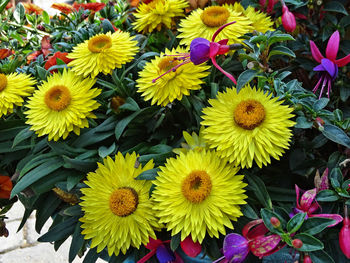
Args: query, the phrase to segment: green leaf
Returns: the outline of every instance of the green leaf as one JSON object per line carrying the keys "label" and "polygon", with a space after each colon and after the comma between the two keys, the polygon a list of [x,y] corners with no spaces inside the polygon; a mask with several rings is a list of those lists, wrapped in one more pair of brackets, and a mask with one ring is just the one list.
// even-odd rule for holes
{"label": "green leaf", "polygon": [[287,224],[287,231],[290,233],[294,233],[299,230],[303,223],[306,215],[306,213],[298,213],[290,219]]}
{"label": "green leaf", "polygon": [[323,10],[325,11],[329,11],[334,12],[341,13],[345,15],[348,15],[348,13],[345,8],[340,2],[336,1],[330,1],[332,2],[327,2],[324,6]]}
{"label": "green leaf", "polygon": [[42,80],[46,80],[46,79],[48,72],[46,69],[37,65],[36,66],[36,70],[40,79]]}
{"label": "green leaf", "polygon": [[114,142],[110,147],[107,148],[106,146],[100,146],[98,150],[98,153],[101,158],[104,158],[111,154],[114,150],[115,152],[116,146]]}
{"label": "green leaf", "polygon": [[313,263],[335,263],[333,259],[323,250],[317,250],[319,251],[314,251],[309,253],[309,254],[311,258]]}
{"label": "green leaf", "polygon": [[272,56],[277,55],[284,55],[289,56],[294,58],[296,57],[293,51],[288,48],[284,46],[277,46],[273,48],[272,48],[270,52],[269,53],[268,59],[269,58]]}
{"label": "green leaf", "polygon": [[174,236],[173,235],[171,239],[170,246],[171,250],[174,251],[179,247],[181,240],[181,234],[179,233]]}
{"label": "green leaf", "polygon": [[254,175],[246,175],[246,179],[247,177],[249,187],[250,187],[260,202],[264,207],[272,209],[272,203],[269,195],[267,191],[264,183],[258,176]]}
{"label": "green leaf", "polygon": [[253,36],[252,39],[251,37],[249,41],[252,43],[255,43],[253,44],[263,42],[267,40],[267,36],[265,35],[260,35],[258,36]]}
{"label": "green leaf", "polygon": [[329,218],[315,217],[309,217],[303,224],[300,229],[300,232],[307,233],[305,234],[315,235],[321,232],[330,225],[331,225],[336,221],[334,220]]}
{"label": "green leaf", "polygon": [[96,262],[99,257],[99,253],[98,255],[96,248],[97,250],[96,246],[95,248],[90,248],[88,252],[84,258],[83,263],[96,263]]}
{"label": "green leaf", "polygon": [[105,34],[109,32],[114,33],[115,31],[115,29],[114,29],[112,24],[111,23],[108,19],[104,19],[102,22],[102,25],[103,33],[105,33]]}
{"label": "green leaf", "polygon": [[69,252],[69,261],[70,263],[73,262],[74,259],[82,247],[84,243],[84,237],[81,233],[82,230],[80,226],[81,226],[82,223],[80,222],[79,221],[75,228],[73,235]]}
{"label": "green leaf", "polygon": [[66,168],[71,168],[84,172],[88,172],[92,171],[96,169],[97,165],[96,161],[85,160],[75,159],[70,158],[66,156],[62,156],[65,163],[64,166]]}
{"label": "green leaf", "polygon": [[237,81],[237,89],[236,87],[237,92],[238,94],[240,90],[253,79],[257,76],[258,72],[254,70],[248,69],[240,74]]}
{"label": "green leaf", "polygon": [[44,23],[50,25],[50,18],[47,12],[44,10],[42,14],[42,16]]}
{"label": "green leaf", "polygon": [[14,17],[17,23],[21,24],[21,22],[23,19],[25,15],[25,9],[22,3],[18,3],[16,6],[15,10],[13,14]]}
{"label": "green leaf", "polygon": [[313,123],[312,121],[306,120],[308,119],[302,116],[298,117],[297,116],[295,128],[307,129],[312,127]]}
{"label": "green leaf", "polygon": [[280,42],[292,40],[294,41],[295,40],[292,36],[288,34],[284,34],[280,33],[281,34],[275,34],[269,38],[269,45],[271,45],[277,42]]}
{"label": "green leaf", "polygon": [[324,108],[325,107],[326,107],[329,101],[329,99],[327,98],[323,98],[316,100],[314,104],[313,105],[313,109],[317,112]]}
{"label": "green leaf", "polygon": [[339,167],[332,169],[329,176],[331,184],[332,184],[333,188],[338,189],[336,188],[340,188],[343,182],[343,177],[342,172]]}
{"label": "green leaf", "polygon": [[324,246],[322,242],[314,237],[310,235],[305,233],[301,233],[294,236],[294,239],[299,239],[303,242],[303,246],[297,250],[302,251],[306,251],[304,252],[315,251],[320,250],[324,248]]}
{"label": "green leaf", "polygon": [[25,129],[24,129],[17,134],[13,141],[12,148],[13,148],[20,143],[25,140],[32,136],[34,133],[34,131],[28,130],[31,128],[29,127]]}
{"label": "green leaf", "polygon": [[350,139],[345,132],[336,126],[330,124],[326,124],[324,125],[324,129],[322,132],[325,137],[332,141],[347,147],[348,148],[350,148]]}
{"label": "green leaf", "polygon": [[282,226],[285,225],[285,220],[276,213],[268,209],[264,208],[260,210],[261,217],[266,227],[272,232],[278,234],[282,234],[284,233],[280,230],[276,228],[271,224],[270,220],[273,216],[274,217],[278,218],[282,225]]}
{"label": "green leaf", "polygon": [[123,119],[118,122],[115,128],[115,136],[117,140],[119,140],[126,127],[127,127],[130,122],[131,122],[138,116],[142,113],[149,111],[154,108],[149,108],[149,107],[135,112],[127,117]]}
{"label": "green leaf", "polygon": [[2,0],[0,6],[0,12],[1,14],[6,7],[6,5],[11,1],[9,0]]}
{"label": "green leaf", "polygon": [[135,179],[138,180],[154,180],[158,175],[158,171],[160,171],[160,169],[159,168],[155,168],[153,169],[147,170],[138,175]]}
{"label": "green leaf", "polygon": [[249,204],[244,204],[246,205],[241,206],[241,210],[245,217],[249,218],[250,219],[254,219],[254,220],[259,218],[255,211],[254,210]]}
{"label": "green leaf", "polygon": [[52,192],[51,192],[43,203],[37,211],[36,213],[35,230],[39,233],[44,225],[51,216],[53,213],[61,203],[62,201]]}
{"label": "green leaf", "polygon": [[136,111],[140,110],[140,108],[135,100],[130,97],[128,97],[123,105],[120,106],[119,109],[134,111]]}
{"label": "green leaf", "polygon": [[73,233],[77,224],[78,218],[76,217],[71,217],[49,229],[47,233],[40,237],[38,239],[39,242],[51,242],[60,240],[66,238]]}
{"label": "green leaf", "polygon": [[11,198],[13,197],[35,182],[51,173],[61,167],[62,167],[63,163],[62,159],[58,157],[57,158],[53,158],[40,165],[23,176],[19,181],[14,187],[12,190],[11,194]]}
{"label": "green leaf", "polygon": [[327,190],[323,190],[318,193],[317,196],[317,201],[326,202],[330,202],[337,201],[339,198],[335,191],[328,189]]}

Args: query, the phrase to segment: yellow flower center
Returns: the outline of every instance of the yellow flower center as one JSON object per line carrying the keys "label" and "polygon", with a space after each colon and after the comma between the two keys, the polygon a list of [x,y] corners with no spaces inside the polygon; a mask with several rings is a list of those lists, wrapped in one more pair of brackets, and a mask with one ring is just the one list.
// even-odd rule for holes
{"label": "yellow flower center", "polygon": [[211,191],[212,187],[212,185],[210,177],[205,171],[204,171],[197,170],[193,171],[183,180],[182,185],[182,192],[183,194],[190,202],[195,203],[199,203],[205,200],[209,195]]}
{"label": "yellow flower center", "polygon": [[46,92],[44,100],[47,106],[51,109],[57,111],[61,111],[68,107],[71,101],[71,97],[70,92],[68,88],[62,85],[56,85],[58,86],[54,86],[51,88]]}
{"label": "yellow flower center", "polygon": [[4,90],[6,88],[7,84],[7,78],[5,74],[0,73],[0,92]]}
{"label": "yellow flower center", "polygon": [[123,187],[118,189],[114,191],[110,197],[109,202],[109,206],[112,212],[116,215],[122,217],[128,216],[132,214],[136,209],[138,205],[138,195],[134,189],[132,188],[127,187]]}
{"label": "yellow flower center", "polygon": [[109,36],[105,35],[97,35],[99,36],[95,36],[88,41],[88,48],[91,52],[95,53],[99,53],[106,49],[110,48],[112,45],[112,40]]}
{"label": "yellow flower center", "polygon": [[166,56],[162,58],[158,64],[159,70],[165,72],[171,69],[179,64],[179,61],[173,59],[175,58],[172,57]]}
{"label": "yellow flower center", "polygon": [[264,121],[265,117],[265,109],[263,105],[259,102],[255,100],[247,100],[240,102],[237,106],[234,111],[234,119],[235,123],[244,129],[249,130],[251,130],[257,127]]}
{"label": "yellow flower center", "polygon": [[229,11],[224,7],[218,6],[212,6],[207,8],[203,11],[203,12],[200,17],[204,24],[208,26],[209,27],[219,27],[225,24],[230,15]]}

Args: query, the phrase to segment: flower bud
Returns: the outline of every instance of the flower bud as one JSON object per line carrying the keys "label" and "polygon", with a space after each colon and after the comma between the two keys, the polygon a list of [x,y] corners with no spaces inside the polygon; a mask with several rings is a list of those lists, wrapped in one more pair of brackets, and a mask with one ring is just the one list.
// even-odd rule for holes
{"label": "flower bud", "polygon": [[339,234],[339,241],[340,247],[345,256],[349,259],[350,259],[350,221],[348,217],[345,217],[343,222],[343,226]]}
{"label": "flower bud", "polygon": [[309,255],[306,255],[304,258],[303,263],[312,263],[312,261]]}
{"label": "flower bud", "polygon": [[45,31],[45,27],[43,25],[39,24],[39,26],[38,24],[36,28],[39,30],[44,31]]}
{"label": "flower bud", "polygon": [[279,219],[275,217],[271,217],[270,220],[270,222],[274,228],[276,228],[280,227],[281,224]]}
{"label": "flower bud", "polygon": [[111,99],[111,103],[110,105],[112,109],[118,113],[119,111],[119,107],[123,105],[124,103],[125,105],[125,99],[119,96],[116,96]]}
{"label": "flower bud", "polygon": [[288,32],[293,32],[295,30],[296,26],[296,22],[294,14],[290,12],[287,6],[283,6],[282,13],[283,11],[282,18],[282,22],[284,29]]}
{"label": "flower bud", "polygon": [[294,248],[298,249],[302,247],[303,246],[303,242],[299,239],[294,239],[293,241],[292,239],[292,244]]}

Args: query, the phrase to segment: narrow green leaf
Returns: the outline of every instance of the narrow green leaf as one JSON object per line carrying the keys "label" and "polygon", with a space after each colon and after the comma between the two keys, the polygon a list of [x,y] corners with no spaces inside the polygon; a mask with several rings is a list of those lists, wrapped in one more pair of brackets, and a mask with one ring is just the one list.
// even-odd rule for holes
{"label": "narrow green leaf", "polygon": [[28,130],[31,128],[29,127],[25,129],[24,129],[17,134],[13,141],[12,148],[13,148],[20,143],[25,140],[32,136],[34,133],[34,131]]}
{"label": "narrow green leaf", "polygon": [[173,235],[171,239],[170,246],[171,250],[174,251],[179,247],[181,240],[181,234],[179,233],[174,236]]}
{"label": "narrow green leaf", "polygon": [[238,94],[240,90],[253,79],[257,76],[258,72],[254,70],[248,69],[240,74],[237,81],[237,89],[236,87],[237,92]]}
{"label": "narrow green leaf", "polygon": [[147,170],[143,172],[134,179],[139,180],[154,180],[157,176],[158,171],[160,171],[160,169],[159,168],[155,168],[153,169]]}
{"label": "narrow green leaf", "polygon": [[305,220],[306,213],[298,213],[290,219],[287,224],[287,231],[290,233],[294,233],[299,230],[303,223],[304,223],[304,218]]}
{"label": "narrow green leaf", "polygon": [[346,133],[342,130],[336,126],[329,124],[325,124],[324,126],[324,130],[322,131],[323,135],[334,142],[350,148],[350,139]]}
{"label": "narrow green leaf", "polygon": [[295,40],[291,35],[287,34],[279,33],[281,34],[275,34],[269,38],[269,45],[271,45],[277,42],[289,41],[293,41]]}
{"label": "narrow green leaf", "polygon": [[115,29],[114,29],[112,24],[111,23],[108,19],[104,19],[102,22],[102,25],[103,33],[105,33],[105,34],[109,32],[114,33],[115,31]]}
{"label": "narrow green leaf", "polygon": [[77,224],[78,218],[76,217],[72,217],[58,224],[51,228],[50,229],[47,233],[40,237],[38,239],[39,242],[51,242],[60,240],[66,238],[73,233]]}
{"label": "narrow green leaf", "polygon": [[11,0],[2,0],[0,6],[0,13],[2,13],[4,9],[5,9],[7,5],[10,1]]}
{"label": "narrow green leaf", "polygon": [[108,148],[105,146],[100,146],[98,150],[98,153],[101,158],[104,158],[111,154],[116,148],[116,144],[114,143],[109,147]]}
{"label": "narrow green leaf", "polygon": [[313,263],[335,263],[333,259],[323,250],[317,250],[319,251],[314,251],[309,253],[309,254],[311,258]]}
{"label": "narrow green leaf", "polygon": [[11,194],[11,198],[13,197],[35,182],[47,175],[51,173],[61,167],[62,167],[63,163],[62,159],[60,158],[53,158],[48,161],[44,163],[32,170],[21,178],[17,184],[16,184],[12,190]]}
{"label": "narrow green leaf", "polygon": [[36,210],[36,214],[35,229],[39,234],[44,225],[51,216],[56,209],[61,203],[62,201],[52,192],[51,191],[46,199],[46,200],[40,208],[41,209]]}
{"label": "narrow green leaf", "polygon": [[272,204],[271,199],[267,191],[264,183],[258,176],[254,175],[246,175],[247,181],[248,179],[248,184],[252,189],[255,195],[263,206],[267,208],[272,209]]}
{"label": "narrow green leaf", "polygon": [[75,228],[73,235],[69,252],[69,261],[70,263],[73,262],[74,259],[78,253],[81,249],[84,243],[84,237],[81,233],[82,230],[80,226],[81,226],[82,223],[80,222],[79,221]]}

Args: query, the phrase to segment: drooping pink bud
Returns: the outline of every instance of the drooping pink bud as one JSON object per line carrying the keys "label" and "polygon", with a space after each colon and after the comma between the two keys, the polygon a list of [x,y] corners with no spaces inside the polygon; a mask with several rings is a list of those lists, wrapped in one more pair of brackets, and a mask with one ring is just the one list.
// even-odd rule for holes
{"label": "drooping pink bud", "polygon": [[301,248],[303,246],[303,242],[299,239],[293,239],[292,242],[293,247],[297,249]]}
{"label": "drooping pink bud", "polygon": [[180,244],[182,249],[185,253],[187,255],[190,257],[195,257],[201,253],[202,248],[199,242],[193,242],[191,236],[187,236]]}
{"label": "drooping pink bud", "polygon": [[288,7],[285,4],[282,9],[282,22],[284,29],[288,32],[292,32],[295,30],[296,26],[296,22],[295,17],[293,13],[289,11]]}
{"label": "drooping pink bud", "polygon": [[304,258],[303,263],[312,263],[311,257],[308,255],[307,254]]}
{"label": "drooping pink bud", "polygon": [[339,241],[340,247],[345,256],[349,259],[350,259],[350,221],[348,217],[345,217],[343,222],[343,226],[339,234]]}

